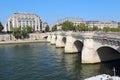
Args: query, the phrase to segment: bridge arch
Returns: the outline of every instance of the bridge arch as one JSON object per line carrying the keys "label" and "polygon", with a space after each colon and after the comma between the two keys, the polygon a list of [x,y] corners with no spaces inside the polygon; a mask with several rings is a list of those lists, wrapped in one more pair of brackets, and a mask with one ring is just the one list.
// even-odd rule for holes
{"label": "bridge arch", "polygon": [[63,37],[62,40],[62,44],[63,42],[65,46],[66,41],[66,37]]}
{"label": "bridge arch", "polygon": [[65,47],[66,41],[66,37],[60,36],[62,35],[57,35],[56,42],[56,46],[57,48],[61,48]]}
{"label": "bridge arch", "polygon": [[57,36],[55,34],[55,42],[57,40]]}
{"label": "bridge arch", "polygon": [[73,45],[77,51],[77,52],[81,52],[83,48],[83,43],[79,40],[75,40],[77,41],[74,41]]}
{"label": "bridge arch", "polygon": [[111,61],[120,59],[120,53],[118,51],[111,47],[108,46],[105,46],[98,48],[97,51],[99,57],[101,61],[102,62]]}

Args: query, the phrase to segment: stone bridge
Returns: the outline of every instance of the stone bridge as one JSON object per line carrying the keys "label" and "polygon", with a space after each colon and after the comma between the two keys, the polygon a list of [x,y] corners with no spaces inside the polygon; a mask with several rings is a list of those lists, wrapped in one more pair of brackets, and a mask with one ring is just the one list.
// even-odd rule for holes
{"label": "stone bridge", "polygon": [[95,32],[50,32],[52,33],[47,33],[47,41],[51,43],[52,44],[56,45],[57,48],[62,47],[64,47],[64,52],[67,53],[75,53],[80,52],[81,54],[81,63],[97,63],[102,62],[115,60],[120,59],[120,33],[111,33]]}

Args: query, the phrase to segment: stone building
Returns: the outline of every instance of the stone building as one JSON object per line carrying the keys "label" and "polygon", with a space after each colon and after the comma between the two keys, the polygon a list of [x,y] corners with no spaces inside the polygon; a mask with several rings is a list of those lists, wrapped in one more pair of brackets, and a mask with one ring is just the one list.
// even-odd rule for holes
{"label": "stone building", "polygon": [[4,29],[5,32],[10,31],[12,31],[12,28],[16,27],[20,27],[22,30],[22,26],[23,27],[29,26],[32,27],[34,31],[42,31],[42,21],[40,17],[38,15],[30,13],[14,13],[13,15],[9,17]]}
{"label": "stone building", "polygon": [[64,18],[57,21],[54,25],[57,25],[57,30],[61,30],[61,27],[63,26],[61,26],[63,22],[68,21],[72,22],[74,25],[79,25],[80,23],[84,23],[83,19],[79,18],[72,18],[66,17],[68,18]]}
{"label": "stone building", "polygon": [[118,26],[120,27],[120,22],[118,22]]}
{"label": "stone building", "polygon": [[118,27],[118,23],[116,21],[112,21],[108,20],[109,21],[105,20],[107,21],[102,20],[104,21],[100,20],[102,21],[96,20],[89,20],[91,21],[86,21],[86,25],[89,27],[97,26],[99,28],[103,29],[104,27],[117,28]]}
{"label": "stone building", "polygon": [[46,22],[44,22],[42,28],[42,32],[45,32],[45,30],[48,25],[48,23]]}

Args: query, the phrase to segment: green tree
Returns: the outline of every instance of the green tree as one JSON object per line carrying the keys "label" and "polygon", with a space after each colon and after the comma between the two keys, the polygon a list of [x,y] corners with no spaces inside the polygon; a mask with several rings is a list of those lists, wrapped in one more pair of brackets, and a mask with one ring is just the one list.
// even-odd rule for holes
{"label": "green tree", "polygon": [[4,28],[1,22],[0,23],[0,33]]}
{"label": "green tree", "polygon": [[88,31],[93,31],[93,29],[94,28],[90,27],[89,26]]}
{"label": "green tree", "polygon": [[79,25],[78,24],[75,28],[76,31],[81,31],[82,29],[83,28]]}
{"label": "green tree", "polygon": [[120,30],[119,26],[118,28],[110,28],[110,31],[115,32],[119,32]]}
{"label": "green tree", "polygon": [[28,35],[28,34],[33,32],[33,28],[29,26],[25,27],[23,27],[21,31],[23,39],[24,38],[30,37]]}
{"label": "green tree", "polygon": [[31,32],[30,28],[31,29],[30,27],[22,27],[21,33],[21,37],[24,38],[25,38],[29,35],[27,34]]}
{"label": "green tree", "polygon": [[57,25],[55,25],[52,27],[52,31],[57,31]]}
{"label": "green tree", "polygon": [[74,24],[73,23],[69,21],[65,21],[64,23],[63,21],[62,28],[64,31],[75,30]]}
{"label": "green tree", "polygon": [[102,31],[102,29],[100,28],[98,28],[98,31]]}
{"label": "green tree", "polygon": [[26,26],[25,29],[28,33],[32,33],[33,32],[33,28],[30,26]]}
{"label": "green tree", "polygon": [[80,28],[80,31],[87,31],[88,29],[88,25],[87,27],[84,23],[80,23],[79,28],[80,26],[79,30]]}
{"label": "green tree", "polygon": [[110,31],[110,27],[105,27],[104,26],[103,31],[108,32]]}
{"label": "green tree", "polygon": [[120,32],[120,27],[118,27],[118,31]]}
{"label": "green tree", "polygon": [[47,25],[45,29],[45,32],[49,32],[49,26]]}
{"label": "green tree", "polygon": [[12,28],[13,34],[13,36],[16,36],[14,37],[18,39],[21,38],[28,38],[29,36],[27,35],[33,31],[33,28],[28,26],[26,27],[22,27],[22,30],[21,28],[17,28],[17,27]]}
{"label": "green tree", "polygon": [[97,26],[93,26],[93,31],[98,31],[98,27]]}
{"label": "green tree", "polygon": [[14,37],[18,39],[21,38],[22,35],[21,28],[20,28],[14,27],[16,28],[12,28],[13,34],[13,36],[16,36]]}

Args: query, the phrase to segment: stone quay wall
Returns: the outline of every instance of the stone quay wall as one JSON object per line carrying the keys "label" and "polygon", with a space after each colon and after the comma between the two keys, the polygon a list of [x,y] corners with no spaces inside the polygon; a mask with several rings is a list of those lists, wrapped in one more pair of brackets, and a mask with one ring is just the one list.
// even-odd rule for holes
{"label": "stone quay wall", "polygon": [[[44,39],[44,38],[46,34],[44,33],[31,33],[30,35],[29,33],[29,38],[25,39],[21,39],[24,40],[37,40]],[[11,34],[1,34],[0,37],[0,41],[13,41],[18,40]]]}

